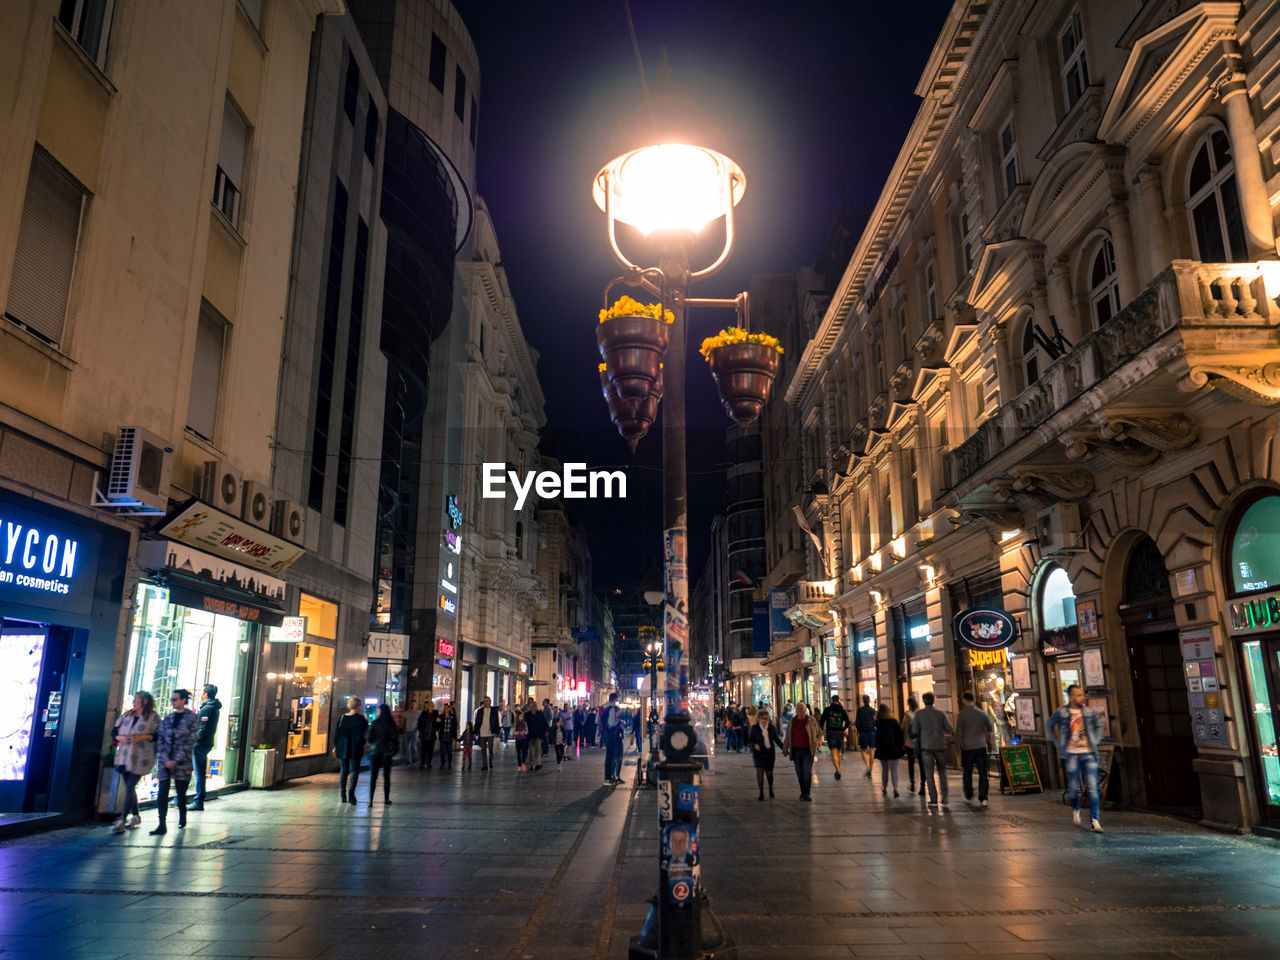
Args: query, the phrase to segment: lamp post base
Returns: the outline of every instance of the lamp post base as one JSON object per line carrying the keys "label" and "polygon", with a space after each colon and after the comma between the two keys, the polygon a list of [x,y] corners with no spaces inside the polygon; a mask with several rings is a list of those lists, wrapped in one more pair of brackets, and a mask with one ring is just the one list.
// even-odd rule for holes
{"label": "lamp post base", "polygon": [[721,925],[712,912],[708,898],[702,893],[700,900],[698,942],[693,945],[693,952],[662,952],[658,897],[650,898],[651,905],[640,934],[631,938],[628,953],[629,960],[713,960],[738,960],[737,946],[725,937]]}

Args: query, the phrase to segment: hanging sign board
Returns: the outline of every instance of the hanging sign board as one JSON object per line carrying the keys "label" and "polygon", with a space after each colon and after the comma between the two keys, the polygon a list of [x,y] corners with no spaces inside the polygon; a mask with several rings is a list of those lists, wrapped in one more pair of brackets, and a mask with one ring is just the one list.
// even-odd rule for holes
{"label": "hanging sign board", "polygon": [[157,530],[163,536],[258,570],[278,576],[305,553],[303,549],[200,501],[192,501]]}
{"label": "hanging sign board", "polygon": [[1040,644],[1042,656],[1050,658],[1079,653],[1081,648],[1077,627],[1073,626],[1045,632],[1040,635]]}
{"label": "hanging sign board", "polygon": [[1017,636],[1017,626],[1012,617],[1003,610],[992,608],[973,608],[962,612],[954,618],[952,624],[954,637],[958,643],[972,650],[995,650],[1005,648],[1013,644]]}

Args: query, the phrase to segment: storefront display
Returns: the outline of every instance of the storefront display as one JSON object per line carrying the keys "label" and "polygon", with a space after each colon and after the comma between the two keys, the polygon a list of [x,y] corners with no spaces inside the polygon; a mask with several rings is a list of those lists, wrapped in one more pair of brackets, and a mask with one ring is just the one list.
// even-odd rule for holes
{"label": "storefront display", "polygon": [[855,703],[861,703],[861,696],[870,696],[873,703],[879,701],[877,671],[876,637],[874,621],[867,620],[856,625],[854,635],[854,667],[856,674],[856,692]]}
{"label": "storefront display", "polygon": [[895,608],[893,620],[895,631],[895,652],[897,660],[897,673],[900,683],[898,711],[906,710],[909,699],[913,697],[919,705],[924,694],[932,692],[934,687],[933,665],[931,651],[931,633],[924,601],[921,599]]}

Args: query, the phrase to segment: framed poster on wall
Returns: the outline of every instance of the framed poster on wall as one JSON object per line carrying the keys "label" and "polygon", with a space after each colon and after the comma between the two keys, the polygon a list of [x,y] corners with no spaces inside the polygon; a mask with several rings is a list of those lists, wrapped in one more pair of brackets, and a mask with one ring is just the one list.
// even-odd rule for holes
{"label": "framed poster on wall", "polygon": [[1082,651],[1082,665],[1084,685],[1087,689],[1105,687],[1105,683],[1102,652],[1100,648],[1092,648]]}
{"label": "framed poster on wall", "polygon": [[1033,701],[1027,697],[1019,697],[1015,703],[1017,728],[1020,736],[1035,732],[1035,714]]}
{"label": "framed poster on wall", "polygon": [[1093,710],[1100,720],[1102,724],[1102,734],[1103,738],[1110,738],[1108,698],[1104,696],[1090,697],[1085,700],[1086,706]]}
{"label": "framed poster on wall", "polygon": [[1076,608],[1080,639],[1093,639],[1099,636],[1096,606],[1095,601],[1086,601],[1077,603]]}
{"label": "framed poster on wall", "polygon": [[1029,657],[1025,656],[1010,657],[1010,665],[1012,673],[1013,685],[1014,690],[1020,692],[1026,692],[1031,690],[1030,665]]}

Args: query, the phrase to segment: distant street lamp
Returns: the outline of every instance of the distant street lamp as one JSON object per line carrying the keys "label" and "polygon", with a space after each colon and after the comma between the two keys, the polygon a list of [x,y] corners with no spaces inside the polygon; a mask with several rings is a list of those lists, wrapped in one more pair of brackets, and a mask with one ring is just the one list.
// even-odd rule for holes
{"label": "distant street lamp", "polygon": [[[745,319],[747,294],[728,300],[689,299],[687,293],[691,283],[720,269],[734,246],[734,208],[745,192],[745,177],[739,165],[716,147],[722,139],[716,127],[671,80],[665,69],[649,94],[647,121],[630,125],[627,135],[643,142],[630,143],[597,173],[593,185],[594,200],[606,214],[609,247],[626,272],[620,281],[646,290],[673,314],[662,372],[665,588],[663,592],[665,715],[661,743],[664,759],[656,764],[659,780],[659,890],[640,935],[631,939],[629,957],[663,960],[738,956],[712,913],[701,879],[698,827],[699,764],[691,758],[697,739],[691,720],[687,655],[689,634],[685,385],[686,311],[689,306],[733,308]],[[691,271],[688,250],[697,233],[719,217],[725,220],[725,241],[719,256],[706,267]],[[618,220],[637,228],[658,251],[659,267],[646,269],[632,262],[619,247],[616,226]],[[671,838],[683,832],[675,847],[689,852],[673,858]]]}

